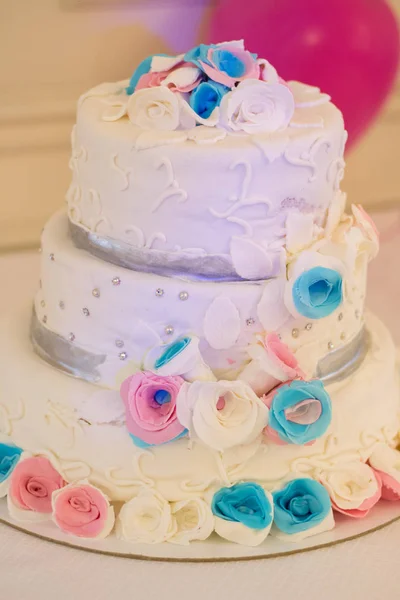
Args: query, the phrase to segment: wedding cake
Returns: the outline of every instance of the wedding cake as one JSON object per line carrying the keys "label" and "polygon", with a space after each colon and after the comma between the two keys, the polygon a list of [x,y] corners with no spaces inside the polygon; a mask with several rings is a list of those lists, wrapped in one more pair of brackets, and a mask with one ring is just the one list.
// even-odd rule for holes
{"label": "wedding cake", "polygon": [[248,51],[241,40],[195,48],[180,56],[152,55],[142,62],[128,81],[98,85],[80,97],[72,137],[72,181],[67,194],[68,208],[51,217],[42,234],[41,279],[33,306],[7,318],[1,325],[0,492],[7,500],[11,517],[18,521],[52,520],[63,532],[85,538],[102,538],[111,533],[128,542],[185,544],[217,535],[238,544],[254,546],[273,536],[294,541],[332,529],[338,512],[353,518],[365,517],[379,500],[400,500],[399,387],[395,348],[387,330],[378,319],[364,310],[368,262],[378,254],[379,238],[373,222],[359,204],[345,212],[346,196],[340,188],[345,166],[343,155],[347,136],[341,112],[319,88],[283,80],[269,62]]}

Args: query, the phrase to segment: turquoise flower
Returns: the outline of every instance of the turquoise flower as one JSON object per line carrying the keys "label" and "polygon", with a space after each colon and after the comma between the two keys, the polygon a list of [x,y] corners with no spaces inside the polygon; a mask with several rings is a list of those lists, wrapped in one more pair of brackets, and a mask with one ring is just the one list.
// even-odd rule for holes
{"label": "turquoise flower", "polygon": [[321,524],[331,512],[331,503],[329,495],[326,489],[318,482],[314,480],[305,478],[300,478],[289,482],[283,489],[273,493],[274,509],[274,523],[276,527],[286,534],[291,535],[306,531],[314,528]]}
{"label": "turquoise flower", "polygon": [[167,364],[173,360],[177,356],[182,353],[191,341],[191,337],[184,337],[177,340],[166,348],[166,349],[161,355],[155,362],[154,367],[155,369],[159,369]]}
{"label": "turquoise flower", "polygon": [[278,439],[271,436],[274,441],[292,444],[303,445],[314,441],[325,433],[330,424],[332,416],[332,409],[330,396],[325,389],[323,383],[319,380],[305,381],[296,380],[282,385],[265,398],[265,402],[270,408],[268,425],[265,431],[267,435],[273,434],[277,435]]}
{"label": "turquoise flower", "polygon": [[190,105],[197,114],[204,119],[207,119],[211,114],[215,108],[219,106],[223,97],[229,90],[229,88],[223,85],[217,83],[210,80],[211,81],[199,83],[199,86],[191,93],[189,101]]}
{"label": "turquoise flower", "polygon": [[252,482],[236,483],[231,487],[224,487],[214,494],[212,501],[211,508],[214,515],[226,521],[240,523],[251,529],[258,530],[262,530],[271,525],[273,512],[273,508],[265,492],[261,486]]}
{"label": "turquoise flower", "polygon": [[293,299],[296,310],[302,315],[308,318],[315,319],[319,319],[327,316],[337,309],[342,302],[342,276],[338,271],[323,267],[314,267],[302,273],[294,282],[292,292]]}
{"label": "turquoise flower", "polygon": [[200,69],[212,80],[233,89],[236,82],[248,78],[255,79],[259,79],[259,67],[257,63],[257,55],[249,52],[245,50],[243,41],[236,41],[215,45],[206,45],[202,44],[194,48],[185,54],[184,61],[189,62],[195,65]]}
{"label": "turquoise flower", "polygon": [[5,486],[1,485],[6,483],[17,464],[23,451],[22,449],[14,445],[10,444],[0,443],[0,497],[4,496],[7,492],[6,488],[2,489]]}

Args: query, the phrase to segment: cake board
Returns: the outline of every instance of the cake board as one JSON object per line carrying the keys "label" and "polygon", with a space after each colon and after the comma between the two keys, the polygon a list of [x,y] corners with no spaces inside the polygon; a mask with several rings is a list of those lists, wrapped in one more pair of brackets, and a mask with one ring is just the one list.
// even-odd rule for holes
{"label": "cake board", "polygon": [[8,515],[6,499],[1,499],[0,504],[0,523],[27,534],[48,542],[92,553],[130,559],[167,562],[181,562],[192,563],[246,561],[275,558],[322,549],[361,537],[390,525],[400,519],[400,504],[381,501],[374,507],[367,519],[350,519],[339,514],[335,514],[336,525],[334,530],[317,535],[296,543],[285,542],[269,536],[264,543],[256,547],[248,547],[226,542],[214,534],[207,540],[203,542],[192,543],[188,546],[167,543],[151,545],[145,544],[133,544],[118,539],[114,532],[104,540],[84,540],[66,535],[50,521],[37,523],[17,523]]}

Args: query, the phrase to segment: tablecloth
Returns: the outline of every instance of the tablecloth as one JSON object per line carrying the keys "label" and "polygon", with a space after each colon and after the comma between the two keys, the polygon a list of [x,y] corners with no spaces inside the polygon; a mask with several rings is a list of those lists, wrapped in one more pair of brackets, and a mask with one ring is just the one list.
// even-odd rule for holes
{"label": "tablecloth", "polygon": [[[400,521],[390,526],[361,538],[332,547],[301,554],[267,560],[237,563],[195,564],[160,563],[101,556],[59,546],[29,536],[0,524],[0,600],[11,600],[176,600],[237,600],[269,599],[278,600],[375,600],[400,598]],[[370,268],[368,306],[382,318],[391,329],[396,340],[400,343],[400,320],[398,316],[400,281],[398,265],[400,256],[400,210],[374,214],[381,233],[381,252]],[[26,303],[26,297],[34,293],[39,278],[39,255],[35,253],[9,254],[0,258],[0,312],[5,315],[8,307],[18,302]]]}

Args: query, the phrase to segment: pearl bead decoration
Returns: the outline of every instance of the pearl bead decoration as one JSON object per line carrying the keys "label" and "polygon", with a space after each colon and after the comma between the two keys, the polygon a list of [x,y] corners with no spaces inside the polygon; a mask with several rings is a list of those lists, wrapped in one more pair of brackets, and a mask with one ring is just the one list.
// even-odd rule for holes
{"label": "pearl bead decoration", "polygon": [[119,354],[118,356],[120,360],[126,360],[127,356],[128,356],[126,352],[124,351],[120,353]]}
{"label": "pearl bead decoration", "polygon": [[90,316],[90,312],[88,308],[84,307],[82,310],[82,311],[85,317],[86,315],[86,317]]}
{"label": "pearl bead decoration", "polygon": [[157,288],[155,292],[155,295],[158,297],[162,297],[164,294],[164,290],[160,288]]}
{"label": "pearl bead decoration", "polygon": [[121,348],[124,346],[124,341],[120,339],[116,339],[115,342],[116,347]]}
{"label": "pearl bead decoration", "polygon": [[307,323],[305,327],[306,330],[309,331],[312,329],[312,323]]}
{"label": "pearl bead decoration", "polygon": [[331,342],[328,342],[328,348],[329,350],[333,350],[334,349],[334,345],[333,342],[329,341]]}
{"label": "pearl bead decoration", "polygon": [[94,288],[92,291],[92,293],[93,297],[98,298],[100,297],[100,292],[98,288]]}
{"label": "pearl bead decoration", "polygon": [[74,342],[75,338],[75,334],[71,332],[68,336],[68,338],[70,342]]}
{"label": "pearl bead decoration", "polygon": [[116,276],[112,280],[112,284],[115,286],[119,286],[121,282],[120,278]]}
{"label": "pearl bead decoration", "polygon": [[174,333],[174,329],[173,326],[169,325],[167,325],[164,330],[166,335],[172,335]]}
{"label": "pearl bead decoration", "polygon": [[179,294],[179,299],[182,301],[186,301],[189,297],[189,295],[187,291],[181,291]]}
{"label": "pearl bead decoration", "polygon": [[294,338],[298,338],[299,336],[299,329],[295,328],[293,329],[292,330],[292,337]]}
{"label": "pearl bead decoration", "polygon": [[246,320],[246,324],[249,326],[253,325],[255,323],[255,319],[252,317],[251,317]]}

